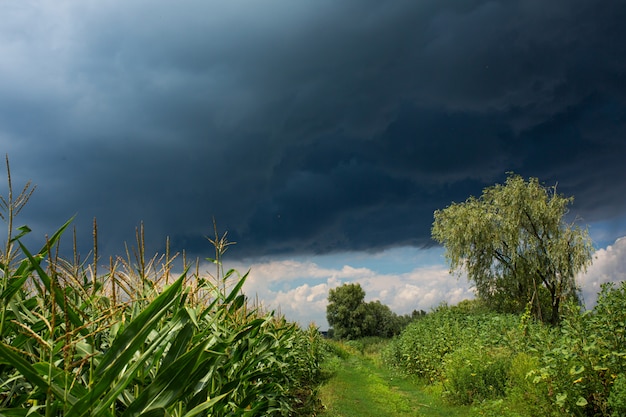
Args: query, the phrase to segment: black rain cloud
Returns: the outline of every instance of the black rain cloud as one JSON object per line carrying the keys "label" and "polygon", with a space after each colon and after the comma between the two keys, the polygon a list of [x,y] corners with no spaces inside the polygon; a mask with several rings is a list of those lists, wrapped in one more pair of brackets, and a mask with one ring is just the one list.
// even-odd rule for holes
{"label": "black rain cloud", "polygon": [[626,3],[617,0],[493,1],[268,1],[241,1],[193,1],[177,4],[161,1],[89,3],[65,1],[18,6],[7,2],[0,6],[0,140],[1,150],[9,155],[16,185],[32,179],[39,187],[20,222],[31,224],[37,237],[49,234],[72,215],[84,246],[89,248],[92,218],[98,218],[102,253],[120,253],[142,220],[150,240],[148,250],[162,250],[166,235],[175,247],[200,255],[209,254],[212,219],[238,243],[231,256],[313,253],[359,250],[376,251],[399,245],[429,246],[432,211],[481,192],[482,188],[504,179],[507,170],[538,178],[577,198],[573,211],[585,221],[615,224],[614,238],[625,230],[626,75]]}

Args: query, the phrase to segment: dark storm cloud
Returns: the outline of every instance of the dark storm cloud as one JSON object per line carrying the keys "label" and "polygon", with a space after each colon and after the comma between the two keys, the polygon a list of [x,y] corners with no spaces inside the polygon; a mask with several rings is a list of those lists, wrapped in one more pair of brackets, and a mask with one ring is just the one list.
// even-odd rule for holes
{"label": "dark storm cloud", "polygon": [[91,219],[97,216],[105,251],[119,252],[123,240],[133,240],[134,228],[143,220],[155,251],[169,234],[176,248],[206,254],[213,216],[238,244],[232,256],[351,250],[375,250],[398,245],[428,245],[432,211],[477,194],[512,171],[558,185],[563,192],[577,196],[575,209],[587,222],[614,221],[623,229],[626,198],[622,169],[626,148],[626,6],[622,1],[404,1],[290,2],[279,0],[261,3],[248,1],[217,2],[193,1],[175,5],[164,2],[41,2],[37,4],[3,4],[0,25],[0,146],[10,156],[15,180],[31,179],[40,186],[23,218],[43,235],[77,212],[76,226],[88,238]]}

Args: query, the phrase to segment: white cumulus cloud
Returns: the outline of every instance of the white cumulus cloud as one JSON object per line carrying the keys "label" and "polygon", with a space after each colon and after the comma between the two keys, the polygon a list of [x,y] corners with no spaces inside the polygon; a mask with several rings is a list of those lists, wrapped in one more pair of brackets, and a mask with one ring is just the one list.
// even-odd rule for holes
{"label": "white cumulus cloud", "polygon": [[[327,329],[326,312],[328,290],[347,283],[359,283],[366,292],[366,301],[378,300],[389,307],[397,314],[409,314],[414,310],[429,311],[443,302],[454,305],[463,300],[474,298],[474,289],[465,274],[458,276],[450,274],[445,263],[416,267],[407,272],[380,272],[373,268],[354,265],[347,265],[332,267],[323,266],[311,260],[277,260],[273,261],[261,261],[232,266],[235,270],[242,271],[251,270],[243,290],[252,299],[257,299],[265,309],[279,312],[291,320],[306,326],[312,322],[323,329]],[[626,236],[617,240],[613,244],[595,252],[592,264],[585,273],[581,273],[577,278],[583,292],[584,301],[589,309],[594,306],[602,283],[626,280]],[[407,268],[406,263],[398,269]]]}
{"label": "white cumulus cloud", "polygon": [[602,284],[610,282],[617,282],[626,280],[626,237],[621,237],[612,244],[602,249],[598,249],[594,254],[592,264],[585,273],[581,273],[577,278],[578,282],[582,289],[584,301],[587,308],[592,308],[595,304],[597,300],[597,296]]}
{"label": "white cumulus cloud", "polygon": [[465,277],[451,276],[445,266],[431,266],[418,268],[406,273],[381,273],[369,268],[346,265],[334,268],[327,268],[310,261],[281,260],[277,261],[254,263],[245,267],[251,271],[244,289],[250,298],[257,298],[266,309],[279,311],[289,319],[296,321],[305,326],[312,322],[324,329],[327,327],[326,316],[327,297],[329,290],[346,283],[359,283],[366,292],[366,301],[378,300],[387,305],[397,314],[409,314],[414,310],[423,310],[427,311],[443,302],[455,304],[474,295]]}

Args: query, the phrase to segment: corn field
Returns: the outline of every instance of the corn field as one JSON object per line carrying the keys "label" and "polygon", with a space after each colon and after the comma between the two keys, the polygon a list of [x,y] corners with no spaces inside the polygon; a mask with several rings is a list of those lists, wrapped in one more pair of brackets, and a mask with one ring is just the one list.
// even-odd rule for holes
{"label": "corn field", "polygon": [[59,241],[70,226],[71,220],[46,239],[40,250],[32,251],[21,242],[30,231],[26,226],[14,228],[13,222],[35,189],[29,183],[14,197],[7,158],[8,195],[0,198],[0,214],[8,229],[7,239],[0,252],[0,416],[50,416],[272,416],[305,415],[316,407],[315,387],[320,377],[319,363],[322,341],[315,326],[303,330],[295,324],[251,304],[241,290],[247,276],[222,269],[221,257],[228,244],[224,236],[211,241],[216,247],[216,273],[203,276],[183,258],[183,273],[172,275],[173,258],[168,254],[147,259],[144,252],[143,229],[137,231],[137,249],[126,251],[125,257],[110,258],[107,266],[98,265],[97,226],[94,220],[94,249],[89,263],[80,260],[76,252],[70,261],[59,256]]}

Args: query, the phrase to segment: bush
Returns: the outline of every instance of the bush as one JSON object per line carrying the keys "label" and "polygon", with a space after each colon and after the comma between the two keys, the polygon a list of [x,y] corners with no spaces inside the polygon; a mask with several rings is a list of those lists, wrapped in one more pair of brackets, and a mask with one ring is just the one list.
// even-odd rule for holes
{"label": "bush", "polygon": [[[622,282],[617,288],[614,284],[603,284],[596,307],[592,311],[582,312],[578,306],[569,305],[566,310],[565,318],[561,326],[555,329],[553,337],[546,345],[540,358],[540,366],[534,379],[545,384],[547,388],[546,394],[551,401],[554,410],[572,415],[589,416],[609,416],[620,412],[613,409],[620,406],[620,398],[623,398],[621,383],[615,387],[618,376],[626,372],[626,341],[625,337],[626,323],[626,283]],[[613,398],[609,400],[614,390]]]}
{"label": "bush", "polygon": [[626,374],[619,374],[615,380],[608,399],[608,403],[612,411],[612,416],[617,417],[626,415]]}
{"label": "bush", "polygon": [[532,417],[537,415],[526,413],[523,408],[521,410],[513,407],[508,401],[500,398],[495,400],[487,401],[482,402],[472,407],[473,415],[484,417]]}
{"label": "bush", "polygon": [[467,348],[458,349],[447,356],[445,368],[446,382],[446,395],[450,401],[457,404],[468,405],[486,400],[500,398],[505,396],[509,378],[509,372],[511,365],[511,352],[507,349],[491,349],[486,351],[480,347]]}
{"label": "bush", "polygon": [[[583,312],[579,306],[571,303],[564,306],[564,318],[559,326],[551,327],[532,320],[530,313],[520,316],[502,315],[486,312],[469,303],[463,303],[457,307],[442,306],[419,321],[413,323],[388,345],[382,354],[386,363],[407,373],[419,376],[429,382],[442,382],[449,399],[459,403],[474,403],[475,410],[480,415],[532,416],[626,416],[626,282],[603,285],[595,309]],[[487,360],[482,359],[483,354],[487,355]]]}
{"label": "bush", "polygon": [[399,337],[392,340],[389,345],[383,352],[383,361],[409,375],[415,375],[430,382],[441,379],[443,372],[443,357],[450,352],[458,345],[461,326],[457,317],[453,317],[449,311],[442,311],[437,313],[433,313],[411,324],[403,331]]}
{"label": "bush", "polygon": [[546,416],[550,415],[551,405],[547,393],[546,385],[540,381],[535,381],[535,373],[539,366],[539,359],[536,353],[518,352],[511,360],[511,364],[509,372],[509,380],[507,390],[507,403],[510,409],[515,410],[518,414],[526,416]]}
{"label": "bush", "polygon": [[445,375],[445,356],[459,349],[470,348],[474,346],[481,346],[485,348],[510,346],[511,341],[510,334],[519,328],[519,318],[513,315],[508,315],[485,312],[481,309],[468,309],[468,303],[463,303],[458,307],[441,306],[436,310],[423,318],[410,324],[397,338],[393,339],[383,352],[383,359],[388,365],[396,368],[407,374],[415,375],[429,382],[441,381]]}
{"label": "bush", "polygon": [[382,337],[372,336],[346,341],[345,344],[351,347],[362,355],[367,354],[376,354],[380,352],[382,348],[386,345],[389,339]]}

